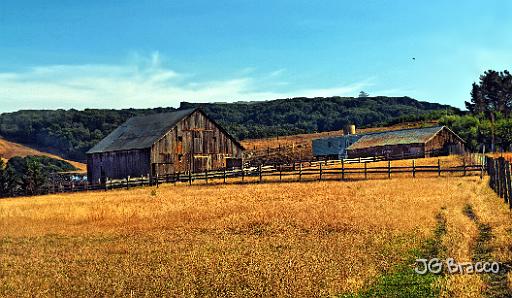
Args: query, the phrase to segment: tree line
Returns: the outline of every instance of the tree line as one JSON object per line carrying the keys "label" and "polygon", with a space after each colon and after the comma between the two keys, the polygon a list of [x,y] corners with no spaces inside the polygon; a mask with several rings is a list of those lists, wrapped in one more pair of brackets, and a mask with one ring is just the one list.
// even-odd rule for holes
{"label": "tree line", "polygon": [[[460,114],[459,110],[450,106],[420,101],[407,97],[366,97],[345,97],[292,98],[258,102],[214,103],[202,104],[182,102],[180,108],[202,107],[206,113],[239,139],[258,138],[337,130],[342,129],[345,124],[354,124],[359,127],[381,126],[404,121],[439,119],[442,115]],[[27,110],[0,114],[0,135],[5,138],[63,156],[68,159],[80,161],[85,160],[85,152],[129,118],[134,116],[174,111],[174,108],[158,108],[154,109],[131,109],[115,110],[111,109],[61,110]]]}
{"label": "tree line", "polygon": [[512,151],[512,74],[507,70],[500,72],[492,70],[488,70],[481,75],[478,82],[473,82],[470,94],[470,101],[466,101],[465,105],[468,111],[465,115],[454,115],[442,117],[440,123],[449,127],[466,140],[466,147],[472,151],[483,151],[485,146],[486,151]]}

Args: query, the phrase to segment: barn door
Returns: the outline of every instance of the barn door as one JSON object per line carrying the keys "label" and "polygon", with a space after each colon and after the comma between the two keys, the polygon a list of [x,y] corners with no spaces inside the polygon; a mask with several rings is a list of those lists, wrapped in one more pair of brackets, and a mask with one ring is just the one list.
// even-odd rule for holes
{"label": "barn door", "polygon": [[210,170],[210,156],[194,156],[194,160],[193,162],[194,168],[194,172],[204,172],[208,170]]}

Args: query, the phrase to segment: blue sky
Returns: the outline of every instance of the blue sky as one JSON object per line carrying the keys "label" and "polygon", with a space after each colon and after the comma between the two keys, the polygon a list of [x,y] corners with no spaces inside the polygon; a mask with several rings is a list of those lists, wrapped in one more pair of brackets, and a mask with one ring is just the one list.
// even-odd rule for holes
{"label": "blue sky", "polygon": [[462,107],[468,98],[471,85],[485,69],[512,69],[512,1],[304,1],[245,1],[134,1],[43,1],[3,0],[0,5],[0,113],[22,109],[89,108],[110,108],[178,106],[180,101],[203,102],[228,102],[242,100],[262,100],[299,96],[356,96],[361,89],[372,95],[405,96]]}

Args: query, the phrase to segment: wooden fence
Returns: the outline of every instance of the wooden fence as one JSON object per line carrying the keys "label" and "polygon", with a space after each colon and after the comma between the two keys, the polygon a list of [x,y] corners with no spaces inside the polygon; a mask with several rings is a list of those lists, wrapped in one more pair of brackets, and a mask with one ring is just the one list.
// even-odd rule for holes
{"label": "wooden fence", "polygon": [[349,162],[342,161],[326,161],[309,164],[306,168],[303,163],[288,165],[262,166],[230,170],[214,171],[208,171],[200,173],[179,173],[162,175],[138,181],[136,185],[132,185],[132,179],[116,180],[109,180],[104,187],[108,189],[137,186],[147,184],[157,186],[162,183],[186,183],[190,185],[200,182],[204,184],[217,183],[253,183],[294,181],[355,180],[378,178],[391,178],[397,175],[414,178],[419,175],[427,174],[440,177],[447,174],[464,176],[469,175],[478,175],[482,179],[486,168],[481,164],[467,164],[451,167],[442,167],[439,159],[436,165],[417,165],[415,160],[411,160],[410,166],[391,166],[391,161],[388,161],[386,166],[368,166],[369,162],[363,162],[356,167],[348,167]]}
{"label": "wooden fence", "polygon": [[[486,170],[496,176],[498,166],[490,167],[493,163],[488,160],[487,168],[481,163],[469,163],[464,160],[464,164],[457,166],[442,166],[439,159],[436,165],[417,165],[415,160],[410,160],[410,165],[392,166],[391,161],[381,161],[380,158],[369,158],[304,162],[285,164],[260,166],[218,171],[207,171],[200,173],[193,173],[189,172],[169,174],[156,176],[130,177],[123,179],[106,179],[105,184],[90,184],[77,174],[66,181],[53,179],[44,189],[34,195],[61,193],[119,189],[123,188],[127,189],[144,186],[158,186],[163,183],[179,183],[191,185],[197,184],[250,183],[261,183],[302,181],[347,180],[382,179],[389,179],[397,176],[414,178],[420,175],[435,177],[458,175],[462,176],[471,175],[478,175],[482,179]],[[493,188],[499,185],[503,195],[507,194],[506,202],[510,202],[511,188],[509,187],[504,190],[500,180],[503,175],[491,177]],[[380,167],[371,163],[379,162]]]}
{"label": "wooden fence", "polygon": [[511,170],[511,162],[503,157],[495,158],[490,157],[486,157],[486,161],[487,171],[490,176],[489,185],[504,201],[512,210],[512,193]]}

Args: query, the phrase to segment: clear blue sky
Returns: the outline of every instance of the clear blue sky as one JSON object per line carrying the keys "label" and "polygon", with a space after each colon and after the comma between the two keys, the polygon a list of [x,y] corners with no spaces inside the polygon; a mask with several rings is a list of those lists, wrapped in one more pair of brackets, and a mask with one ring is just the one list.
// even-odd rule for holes
{"label": "clear blue sky", "polygon": [[512,69],[512,1],[354,1],[243,1],[133,1],[43,1],[3,0],[0,5],[0,112],[22,109],[59,108],[99,108],[177,106],[180,101],[217,101],[260,100],[297,96],[356,96],[361,89],[373,95],[405,96],[462,107],[469,94],[471,85],[485,69]]}

